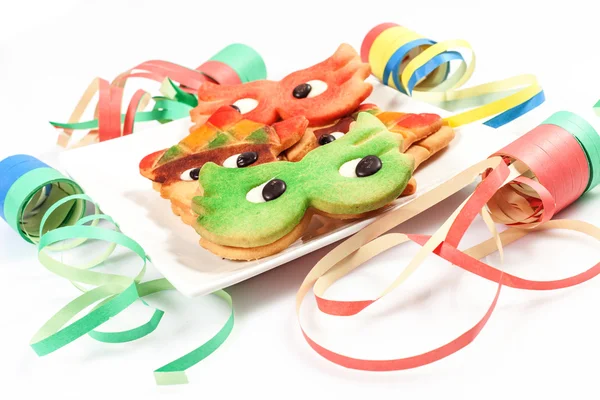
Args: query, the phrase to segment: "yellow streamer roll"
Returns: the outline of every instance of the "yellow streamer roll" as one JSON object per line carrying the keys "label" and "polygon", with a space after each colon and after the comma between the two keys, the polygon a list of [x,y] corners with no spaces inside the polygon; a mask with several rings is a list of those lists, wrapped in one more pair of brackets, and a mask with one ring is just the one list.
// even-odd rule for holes
{"label": "yellow streamer roll", "polygon": [[[438,43],[401,26],[391,23],[386,23],[373,28],[366,36],[361,47],[361,58],[371,65],[373,75],[385,84],[413,97],[449,111],[463,111],[445,119],[451,127],[455,127],[491,117],[485,124],[494,127],[499,127],[517,118],[543,103],[544,93],[535,76],[526,74],[484,84],[465,89],[461,89],[473,75],[476,63],[476,56],[469,43],[463,40],[450,40]],[[459,62],[459,66],[450,72],[451,61]],[[469,57],[464,57],[465,52]]]}
{"label": "yellow streamer roll", "polygon": [[402,27],[395,27],[387,30],[377,37],[373,43],[372,49],[375,49],[369,53],[368,61],[372,67],[372,72],[378,79],[383,80],[383,74],[386,63],[395,51],[399,47],[411,41],[422,38],[421,36]]}

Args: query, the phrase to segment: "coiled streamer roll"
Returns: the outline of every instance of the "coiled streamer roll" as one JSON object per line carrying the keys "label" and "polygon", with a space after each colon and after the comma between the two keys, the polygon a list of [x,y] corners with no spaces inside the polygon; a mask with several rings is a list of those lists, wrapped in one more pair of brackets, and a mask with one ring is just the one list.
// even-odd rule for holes
{"label": "coiled streamer roll", "polygon": [[508,185],[502,187],[488,202],[488,206],[495,221],[509,225],[525,227],[530,224],[537,224],[548,221],[556,214],[575,201],[585,192],[591,190],[600,183],[599,175],[600,165],[600,136],[588,122],[575,114],[563,111],[553,114],[540,125],[499,151],[495,155],[503,157],[509,165],[518,160],[525,162],[529,169],[527,173],[517,178]]}
{"label": "coiled streamer roll", "polygon": [[[41,356],[51,353],[57,350],[86,334],[99,341],[109,343],[121,343],[139,339],[153,332],[160,322],[164,312],[157,308],[150,319],[140,326],[120,332],[108,332],[95,330],[102,324],[123,311],[138,300],[147,305],[142,298],[156,292],[174,289],[166,279],[159,279],[143,282],[148,256],[137,242],[120,232],[118,225],[108,216],[100,213],[97,205],[83,192],[78,184],[36,158],[26,155],[15,155],[0,161],[0,216],[27,241],[37,244],[39,261],[51,272],[69,280],[83,293],[64,307],[44,324],[33,337],[30,344],[36,353]],[[154,373],[157,385],[187,383],[185,371],[215,351],[228,337],[233,327],[234,317],[231,298],[224,290],[213,293],[226,301],[231,308],[230,316],[225,324],[214,337],[186,355],[158,369]],[[140,272],[134,277],[90,270],[109,258],[118,244],[134,253],[141,259]],[[59,261],[52,256],[52,252],[69,250],[84,244],[90,238],[108,243],[107,248],[86,265],[72,265]],[[94,308],[83,317],[73,322],[69,323],[79,312],[95,304]],[[95,214],[85,215],[87,201],[95,206]],[[100,226],[101,221],[112,224],[113,228]],[[89,290],[83,284],[93,286]]]}
{"label": "coiled streamer roll", "polygon": [[[361,58],[371,65],[373,75],[386,85],[393,87],[405,94],[427,102],[449,111],[468,110],[447,118],[449,125],[455,127],[494,116],[484,123],[495,128],[499,127],[521,116],[543,103],[545,99],[544,92],[533,75],[521,75],[465,89],[460,89],[471,77],[475,68],[475,54],[468,43],[463,40],[453,40],[442,42],[435,42],[394,23],[382,23],[368,32],[361,46]],[[452,72],[449,65],[454,61],[459,62],[460,66]],[[470,59],[465,60],[462,53],[455,49],[462,49],[470,54]]]}
{"label": "coiled streamer roll", "polygon": [[[438,361],[462,349],[474,340],[492,315],[503,286],[527,290],[554,290],[574,286],[592,279],[600,273],[600,262],[582,273],[554,281],[538,281],[521,278],[489,265],[479,260],[498,250],[502,260],[503,247],[534,231],[554,229],[565,229],[580,232],[600,240],[600,229],[586,222],[567,220],[550,220],[555,214],[598,185],[597,171],[600,166],[600,136],[584,119],[568,111],[554,114],[537,127],[482,162],[466,170],[412,202],[410,206],[390,212],[345,241],[329,253],[311,270],[298,291],[296,300],[298,319],[302,302],[312,286],[319,310],[330,315],[350,316],[358,313],[398,287],[412,275],[427,257],[432,253],[469,272],[498,284],[497,291],[485,315],[467,331],[442,346],[425,353],[405,358],[381,360],[355,358],[334,352],[320,345],[305,332],[299,320],[301,330],[310,346],[323,357],[344,367],[361,370],[382,371],[411,369]],[[380,253],[407,241],[412,241],[423,246],[395,280],[376,299],[340,301],[325,298],[325,291],[336,281]],[[483,179],[476,189],[432,236],[395,233],[383,234],[389,230],[434,205],[475,181],[481,175]],[[457,249],[463,236],[477,214],[481,214],[493,237],[485,242],[464,251]],[[493,220],[507,224],[511,227],[499,234]]]}

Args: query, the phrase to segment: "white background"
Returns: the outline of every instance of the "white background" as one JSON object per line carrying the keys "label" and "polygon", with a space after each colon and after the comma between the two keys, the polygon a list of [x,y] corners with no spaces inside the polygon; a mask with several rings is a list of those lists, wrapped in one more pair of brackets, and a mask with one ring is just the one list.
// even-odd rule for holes
{"label": "white background", "polygon": [[[189,300],[172,293],[151,298],[168,312],[155,334],[137,342],[121,345],[102,344],[86,337],[49,356],[38,358],[27,344],[42,323],[78,293],[70,284],[44,270],[35,259],[35,247],[20,240],[5,223],[0,223],[0,306],[0,393],[16,398],[56,394],[62,398],[116,396],[196,398],[219,395],[234,399],[254,395],[264,398],[367,398],[389,394],[411,399],[453,396],[468,399],[513,398],[597,398],[597,360],[600,356],[597,306],[600,302],[600,279],[557,293],[525,293],[504,289],[497,311],[478,339],[464,351],[433,365],[410,372],[372,373],[346,370],[320,358],[305,344],[294,316],[294,294],[305,275],[330,247],[230,288],[236,305],[235,331],[223,347],[189,372],[190,385],[155,388],[151,371],[191,349],[214,334],[228,315],[222,303],[210,297]],[[96,75],[110,80],[119,73],[148,59],[164,59],[194,68],[229,42],[247,42],[264,55],[271,80],[324,59],[344,40],[359,49],[363,37],[373,25],[394,20],[434,40],[467,39],[476,51],[478,64],[471,85],[523,73],[536,73],[549,100],[540,108],[497,132],[526,132],[556,110],[566,109],[579,113],[599,129],[600,123],[590,109],[600,96],[596,32],[597,14],[588,1],[572,1],[556,4],[520,1],[339,2],[179,1],[13,1],[0,4],[0,158],[19,152],[38,154],[55,150],[56,131],[47,123],[51,120],[65,121],[85,87]],[[413,355],[442,344],[476,323],[492,299],[495,286],[432,259],[416,277],[381,303],[353,319],[328,318],[316,312],[313,299],[307,300],[302,316],[310,333],[323,344],[354,357],[391,358]],[[513,273],[536,279],[560,278],[579,272],[597,262],[597,243],[580,236],[551,232],[524,240],[507,248],[506,267]],[[343,299],[373,297],[401,268],[417,247],[410,245],[390,251],[329,291],[328,296]],[[398,231],[432,233],[470,191],[466,190],[404,225]],[[561,214],[560,218],[576,218],[600,224],[598,188]],[[465,246],[487,237],[478,220],[463,241]],[[145,310],[136,309],[121,318],[121,323],[142,320]]]}

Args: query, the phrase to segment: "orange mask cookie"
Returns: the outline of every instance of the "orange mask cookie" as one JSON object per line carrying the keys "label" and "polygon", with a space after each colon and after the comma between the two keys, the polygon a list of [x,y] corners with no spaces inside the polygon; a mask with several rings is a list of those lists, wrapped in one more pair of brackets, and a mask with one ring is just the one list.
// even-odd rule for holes
{"label": "orange mask cookie", "polygon": [[197,129],[218,109],[223,106],[232,106],[241,112],[246,119],[269,125],[296,116],[304,116],[309,122],[309,126],[326,125],[354,111],[372,93],[372,85],[363,81],[370,75],[370,64],[362,62],[357,52],[349,44],[342,44],[331,57],[311,67],[291,73],[280,81],[261,80],[237,85],[218,85],[210,83],[203,83],[198,90],[198,104],[190,113],[195,126],[191,130]]}

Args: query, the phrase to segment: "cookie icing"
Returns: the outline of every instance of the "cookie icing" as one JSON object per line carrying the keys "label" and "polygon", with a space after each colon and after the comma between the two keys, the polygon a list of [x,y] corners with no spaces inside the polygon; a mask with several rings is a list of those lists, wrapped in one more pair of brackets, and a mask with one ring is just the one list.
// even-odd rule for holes
{"label": "cookie icing", "polygon": [[223,163],[223,166],[227,168],[237,168],[237,160],[239,156],[239,154],[234,154],[226,159]]}
{"label": "cookie icing", "polygon": [[356,168],[362,159],[361,158],[357,158],[355,159],[347,162],[342,165],[339,169],[339,174],[344,177],[351,178],[357,178],[356,172]]}
{"label": "cookie icing", "polygon": [[258,105],[258,100],[251,98],[243,98],[245,99],[240,99],[234,102],[232,106],[239,112],[242,114],[245,114],[250,112],[254,110]]}
{"label": "cookie icing", "polygon": [[308,94],[307,98],[312,98],[320,95],[326,91],[328,87],[327,83],[324,82],[320,80],[312,80],[306,83],[312,88]]}
{"label": "cookie icing", "polygon": [[268,183],[270,181],[267,181],[262,184],[258,186],[251,189],[246,195],[246,200],[253,203],[262,203],[266,202],[262,194],[264,188]]}

